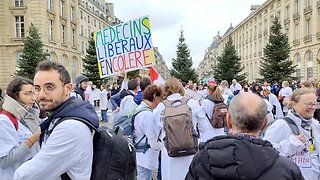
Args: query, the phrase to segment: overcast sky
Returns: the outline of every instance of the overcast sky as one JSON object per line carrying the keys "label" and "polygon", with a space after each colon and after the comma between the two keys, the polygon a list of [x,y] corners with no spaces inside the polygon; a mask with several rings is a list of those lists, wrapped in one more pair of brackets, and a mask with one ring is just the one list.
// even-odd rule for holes
{"label": "overcast sky", "polygon": [[152,36],[153,46],[158,47],[160,53],[163,57],[168,67],[172,67],[171,62],[172,58],[176,58],[176,52],[181,26],[183,26],[186,42],[191,52],[191,56],[193,60],[193,67],[196,68],[203,59],[205,51],[210,45],[214,36],[216,36],[219,30],[222,36],[229,27],[231,22],[234,27],[250,14],[250,5],[260,5],[267,0],[107,0],[107,2],[114,2],[114,12],[117,17],[124,22],[144,16],[149,14]]}

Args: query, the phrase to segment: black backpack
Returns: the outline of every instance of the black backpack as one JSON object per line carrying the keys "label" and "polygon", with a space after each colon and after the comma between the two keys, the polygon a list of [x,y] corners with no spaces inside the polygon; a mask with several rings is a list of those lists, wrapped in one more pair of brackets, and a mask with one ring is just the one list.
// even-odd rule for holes
{"label": "black backpack", "polygon": [[[93,158],[92,167],[91,180],[136,180],[136,151],[133,145],[127,138],[123,137],[122,132],[113,131],[105,127],[101,126],[98,129],[86,120],[79,117],[65,117],[58,120],[53,128],[55,128],[57,125],[65,120],[77,120],[82,122],[87,125],[90,129],[95,131],[93,139]],[[67,173],[61,174],[61,180],[70,179]]]}

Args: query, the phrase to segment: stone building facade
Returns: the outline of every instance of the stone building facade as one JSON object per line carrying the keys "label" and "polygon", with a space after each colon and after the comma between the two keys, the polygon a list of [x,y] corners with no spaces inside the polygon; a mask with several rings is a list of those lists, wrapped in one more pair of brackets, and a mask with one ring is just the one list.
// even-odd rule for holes
{"label": "stone building facade", "polygon": [[319,24],[320,20],[320,0],[266,0],[261,6],[251,6],[251,11],[250,15],[232,29],[232,31],[226,35],[222,36],[218,44],[218,52],[215,54],[219,56],[230,36],[233,40],[234,44],[239,56],[241,57],[241,62],[247,75],[247,80],[250,82],[260,77],[259,72],[260,64],[263,54],[263,49],[268,42],[268,37],[273,18],[278,17],[281,23],[284,32],[288,35],[289,41],[291,47],[290,58],[297,67],[296,73],[293,75],[301,79],[307,79],[311,78],[320,79],[320,66],[318,62],[320,58],[320,28]]}

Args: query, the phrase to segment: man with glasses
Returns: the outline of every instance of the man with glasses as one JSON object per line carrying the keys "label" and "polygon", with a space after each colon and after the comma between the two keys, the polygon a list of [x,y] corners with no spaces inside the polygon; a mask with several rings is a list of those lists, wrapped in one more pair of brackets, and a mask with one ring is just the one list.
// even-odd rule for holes
{"label": "man with glasses", "polygon": [[[83,123],[74,119],[75,117],[84,119],[96,127],[98,127],[99,123],[98,117],[92,105],[87,101],[83,101],[78,98],[70,97],[70,93],[72,89],[72,85],[70,82],[70,76],[66,69],[61,65],[54,62],[47,61],[43,61],[38,64],[34,78],[34,85],[36,94],[36,98],[42,111],[49,112],[49,117],[41,125],[41,138],[42,146],[40,151],[35,157],[21,165],[15,172],[14,179],[58,179],[62,176],[68,176],[72,179],[90,179],[93,154],[92,134],[89,128]],[[67,120],[57,123],[60,118],[71,117]]]}

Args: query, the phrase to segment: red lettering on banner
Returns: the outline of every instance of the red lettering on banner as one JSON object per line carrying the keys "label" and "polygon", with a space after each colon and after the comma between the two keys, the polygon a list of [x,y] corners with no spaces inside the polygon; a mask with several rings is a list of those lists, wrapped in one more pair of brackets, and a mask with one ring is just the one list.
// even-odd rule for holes
{"label": "red lettering on banner", "polygon": [[136,67],[137,66],[131,63],[134,63],[134,58],[135,60],[134,55],[135,57],[135,52],[130,52],[129,54],[128,52],[128,57],[129,61],[128,59],[130,66],[130,68]]}
{"label": "red lettering on banner", "polygon": [[112,57],[111,64],[113,65],[111,65],[114,72],[118,72],[119,70],[120,69],[116,70],[115,65],[115,61],[116,57],[114,57],[113,59]]}
{"label": "red lettering on banner", "polygon": [[139,51],[135,51],[135,57],[136,63],[136,67],[138,67],[138,61],[140,65],[143,66],[144,66],[140,60],[141,56],[141,52]]}

